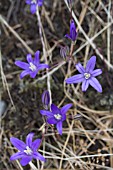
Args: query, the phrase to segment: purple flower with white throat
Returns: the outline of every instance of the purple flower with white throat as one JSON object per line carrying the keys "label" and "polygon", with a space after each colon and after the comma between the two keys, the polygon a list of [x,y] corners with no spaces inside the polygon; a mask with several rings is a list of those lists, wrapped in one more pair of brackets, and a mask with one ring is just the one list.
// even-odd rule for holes
{"label": "purple flower with white throat", "polygon": [[74,43],[77,37],[77,33],[75,24],[73,19],[72,18],[70,25],[70,34],[67,34],[64,36],[70,39],[71,39]]}
{"label": "purple flower with white throat", "polygon": [[30,5],[30,10],[32,14],[36,13],[36,9],[37,5],[40,6],[44,5],[43,4],[43,1],[45,0],[26,0],[26,4]]}
{"label": "purple flower with white throat", "polygon": [[66,113],[72,106],[72,104],[68,104],[64,106],[60,109],[55,105],[53,104],[51,104],[51,111],[44,110],[40,110],[40,113],[45,116],[47,116],[47,122],[50,124],[56,124],[56,127],[60,135],[62,135],[62,122],[66,120]]}
{"label": "purple flower with white throat", "polygon": [[40,160],[41,161],[45,161],[45,158],[38,152],[37,151],[37,150],[39,147],[41,143],[41,139],[37,139],[32,142],[32,141],[34,134],[35,133],[29,133],[26,138],[26,143],[25,143],[17,138],[13,137],[10,138],[11,143],[20,151],[10,157],[11,162],[13,160],[21,159],[20,162],[22,166],[24,166],[28,164],[33,158],[36,159]]}
{"label": "purple flower with white throat", "polygon": [[39,73],[37,72],[43,69],[48,68],[49,68],[49,65],[45,64],[41,64],[39,59],[40,51],[36,51],[34,60],[31,55],[32,54],[27,54],[27,59],[28,63],[23,62],[19,61],[16,61],[15,64],[16,65],[21,68],[24,69],[20,75],[21,80],[24,76],[25,76],[29,74],[31,78],[35,78],[37,73]]}
{"label": "purple flower with white throat", "polygon": [[81,73],[79,74],[66,79],[66,83],[70,84],[74,83],[78,83],[82,82],[82,91],[86,91],[90,84],[93,88],[94,88],[99,92],[101,93],[102,91],[102,87],[98,80],[95,77],[101,74],[102,74],[102,70],[100,69],[98,69],[94,70],[94,69],[96,62],[96,56],[92,56],[88,61],[86,65],[86,68],[83,67],[80,63],[76,64],[76,69]]}

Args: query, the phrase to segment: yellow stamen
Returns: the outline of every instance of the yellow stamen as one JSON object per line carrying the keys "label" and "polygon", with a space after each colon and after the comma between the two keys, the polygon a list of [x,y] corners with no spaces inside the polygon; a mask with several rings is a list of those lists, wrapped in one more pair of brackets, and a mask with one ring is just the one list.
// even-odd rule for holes
{"label": "yellow stamen", "polygon": [[91,75],[89,74],[91,73],[84,73],[85,79],[89,79]]}

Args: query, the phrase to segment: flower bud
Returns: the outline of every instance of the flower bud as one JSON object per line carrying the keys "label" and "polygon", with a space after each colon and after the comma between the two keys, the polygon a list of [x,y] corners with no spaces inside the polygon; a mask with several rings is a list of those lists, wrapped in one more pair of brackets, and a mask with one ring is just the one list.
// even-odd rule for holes
{"label": "flower bud", "polygon": [[75,24],[73,19],[71,19],[70,26],[70,34],[67,34],[64,36],[72,40],[72,42],[76,42],[75,41],[77,37],[77,33]]}
{"label": "flower bud", "polygon": [[64,60],[65,59],[67,58],[65,57],[69,55],[69,47],[67,46],[63,46],[65,47],[61,46],[60,51],[61,58],[62,56]]}
{"label": "flower bud", "polygon": [[43,92],[42,97],[42,102],[45,109],[48,109],[48,105],[50,104],[50,96],[48,91],[47,90]]}

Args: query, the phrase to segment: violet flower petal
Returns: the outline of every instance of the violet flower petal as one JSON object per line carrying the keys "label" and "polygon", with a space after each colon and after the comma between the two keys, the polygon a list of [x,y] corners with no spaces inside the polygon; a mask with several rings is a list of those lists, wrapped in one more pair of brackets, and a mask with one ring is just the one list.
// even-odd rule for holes
{"label": "violet flower petal", "polygon": [[32,159],[32,156],[27,156],[23,157],[20,161],[20,162],[22,166],[26,166]]}
{"label": "violet flower petal", "polygon": [[42,6],[43,5],[43,1],[45,0],[38,0],[38,6]]}
{"label": "violet flower petal", "polygon": [[32,54],[27,54],[27,59],[28,63],[33,63],[33,59],[31,55]]}
{"label": "violet flower petal", "polygon": [[21,79],[25,76],[33,72],[30,71],[32,70],[25,70],[21,72],[20,77]]}
{"label": "violet flower petal", "polygon": [[31,78],[35,78],[37,74],[38,71],[37,70],[32,72],[31,71],[30,76]]}
{"label": "violet flower petal", "polygon": [[31,149],[32,147],[33,152],[37,152],[36,151],[39,147],[41,143],[41,139],[37,139],[33,141],[32,144]]}
{"label": "violet flower petal", "polygon": [[57,122],[57,120],[53,117],[49,117],[47,120],[48,123],[51,124],[56,124]]}
{"label": "violet flower petal", "polygon": [[49,111],[44,110],[40,110],[40,112],[41,114],[49,117],[53,117],[53,113]]}
{"label": "violet flower petal", "polygon": [[71,32],[71,36],[73,41],[77,40],[76,39],[76,33],[74,29],[72,27]]}
{"label": "violet flower petal", "polygon": [[70,84],[73,83],[79,83],[83,81],[85,80],[83,79],[85,79],[83,74],[80,74],[76,75],[66,79],[66,81],[65,79],[66,83]]}
{"label": "violet flower petal", "polygon": [[31,0],[26,0],[26,4],[30,4],[29,5],[31,4]]}
{"label": "violet flower petal", "polygon": [[76,69],[82,74],[86,73],[85,72],[85,70],[84,67],[80,64],[82,63],[78,63],[77,65],[76,63]]}
{"label": "violet flower petal", "polygon": [[31,4],[30,9],[30,10],[32,14],[36,13],[36,4],[35,3]]}
{"label": "violet flower petal", "polygon": [[75,41],[77,36],[77,34],[75,24],[73,20],[72,19],[70,26],[70,36],[73,41]]}
{"label": "violet flower petal", "polygon": [[14,154],[10,157],[11,162],[13,160],[19,159],[25,157],[25,153],[23,152],[18,152]]}
{"label": "violet flower petal", "polygon": [[38,152],[34,152],[33,157],[34,158],[45,162],[47,160]]}
{"label": "violet flower petal", "polygon": [[101,93],[102,91],[102,87],[98,80],[96,78],[92,77],[89,79],[89,84],[99,92]]}
{"label": "violet flower petal", "polygon": [[102,70],[101,69],[97,69],[93,71],[92,74],[93,77],[97,76],[101,74],[102,74]]}
{"label": "violet flower petal", "polygon": [[32,141],[34,134],[35,133],[29,133],[26,138],[26,145],[29,146],[30,149],[32,145]]}
{"label": "violet flower petal", "polygon": [[29,64],[24,62],[19,61],[15,61],[15,65],[16,65],[21,68],[24,69],[29,69]]}
{"label": "violet flower petal", "polygon": [[36,51],[34,60],[34,64],[38,67],[38,66],[40,63],[40,58],[39,60],[40,52],[41,51]]}
{"label": "violet flower petal", "polygon": [[38,67],[37,71],[38,69],[38,71],[46,68],[49,68],[49,65],[47,64],[39,64]]}
{"label": "violet flower petal", "polygon": [[62,134],[62,121],[59,121],[56,126],[58,131],[61,136]]}
{"label": "violet flower petal", "polygon": [[57,105],[51,104],[51,109],[53,113],[53,114],[57,114],[60,113],[60,109],[56,106]]}
{"label": "violet flower petal", "polygon": [[66,34],[65,37],[71,39],[70,35],[68,34]]}
{"label": "violet flower petal", "polygon": [[82,91],[86,91],[89,86],[89,80],[84,80],[82,83]]}
{"label": "violet flower petal", "polygon": [[65,121],[66,119],[66,114],[64,114],[66,113],[62,114],[62,119],[60,120]]}
{"label": "violet flower petal", "polygon": [[96,56],[92,56],[88,61],[86,65],[86,72],[88,73],[92,73],[92,72],[94,69],[96,62]]}
{"label": "violet flower petal", "polygon": [[19,150],[21,151],[25,150],[26,146],[26,144],[22,141],[17,138],[13,137],[11,137],[10,140],[13,145]]}
{"label": "violet flower petal", "polygon": [[66,113],[72,106],[72,104],[67,104],[61,108],[61,113],[62,115]]}

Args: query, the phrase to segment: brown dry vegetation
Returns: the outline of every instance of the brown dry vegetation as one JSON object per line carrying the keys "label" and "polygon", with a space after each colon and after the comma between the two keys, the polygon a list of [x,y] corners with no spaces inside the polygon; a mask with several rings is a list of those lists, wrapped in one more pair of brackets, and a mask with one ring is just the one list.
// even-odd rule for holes
{"label": "brown dry vegetation", "polygon": [[[39,162],[33,161],[34,165],[39,169],[51,170],[54,169],[70,169],[75,170],[79,169],[84,170],[104,169],[113,170],[113,84],[113,9],[113,0],[74,0],[73,13],[73,17],[77,26],[78,33],[78,37],[74,48],[73,55],[75,62],[81,61],[80,62],[85,65],[87,60],[93,55],[97,56],[96,68],[102,68],[103,74],[98,77],[99,80],[103,88],[103,93],[99,94],[91,86],[84,94],[81,89],[81,85],[66,85],[64,80],[71,75],[77,73],[72,61],[66,62],[60,57],[59,50],[59,44],[68,45],[70,46],[70,41],[64,38],[64,35],[69,32],[70,14],[66,0],[44,0],[44,6],[39,10],[40,16],[38,18],[30,13],[29,9],[24,0],[4,0],[0,3],[1,11],[0,19],[1,25],[1,40],[0,65],[1,72],[0,83],[0,145],[0,170],[23,170],[34,169],[30,166],[22,167],[18,161],[10,162],[9,158],[16,151],[10,142],[10,137],[13,136],[23,140],[30,131],[35,132],[35,138],[41,137],[43,128],[39,129],[43,125],[44,121],[39,112],[42,108],[41,97],[42,92],[48,87],[52,94],[52,102],[60,107],[69,102],[73,102],[73,106],[67,114],[67,119],[63,126],[63,135],[59,136],[55,135],[53,130],[50,126],[39,152],[45,155],[47,162],[44,164]],[[24,61],[27,53],[33,53],[37,50],[41,50],[41,60],[48,62],[51,68],[47,77],[44,71],[37,75],[36,79],[32,79],[28,76],[21,80],[20,81],[19,75],[21,71],[14,65],[14,61],[17,59]],[[41,19],[43,29],[44,47],[40,38],[38,20]],[[70,120],[68,114],[73,116],[77,114],[83,115],[80,120]],[[44,57],[44,50],[46,50],[46,60]]]}

